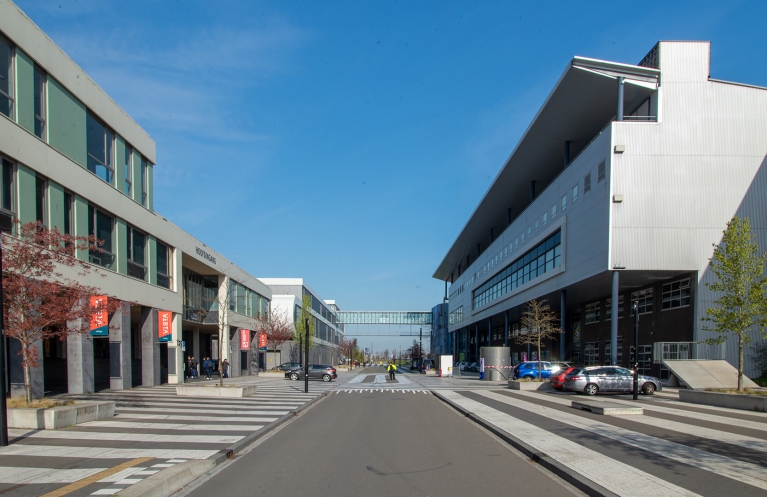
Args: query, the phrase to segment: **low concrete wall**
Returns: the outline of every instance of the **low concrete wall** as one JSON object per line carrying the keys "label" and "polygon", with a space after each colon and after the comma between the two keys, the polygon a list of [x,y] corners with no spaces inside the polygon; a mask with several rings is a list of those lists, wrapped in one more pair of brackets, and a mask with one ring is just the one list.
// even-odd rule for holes
{"label": "low concrete wall", "polygon": [[258,377],[270,378],[285,378],[285,372],[283,371],[270,371],[266,372],[260,372],[258,373]]}
{"label": "low concrete wall", "polygon": [[534,381],[530,381],[508,380],[508,388],[516,390],[553,390],[553,388],[548,381],[538,382]]}
{"label": "low concrete wall", "polygon": [[192,397],[244,397],[255,394],[257,389],[257,385],[247,385],[236,387],[231,387],[205,386],[185,386],[176,386],[176,392],[177,396]]}
{"label": "low concrete wall", "polygon": [[43,409],[21,408],[8,408],[8,428],[41,429],[58,429],[82,423],[108,418],[114,416],[115,402],[88,402]]}
{"label": "low concrete wall", "polygon": [[767,397],[750,395],[690,390],[679,390],[679,397],[680,401],[699,404],[753,411],[763,412],[767,412]]}

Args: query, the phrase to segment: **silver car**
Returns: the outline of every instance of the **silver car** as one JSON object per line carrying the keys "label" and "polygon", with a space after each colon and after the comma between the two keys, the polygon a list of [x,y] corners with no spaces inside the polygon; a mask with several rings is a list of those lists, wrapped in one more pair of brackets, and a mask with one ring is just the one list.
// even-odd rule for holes
{"label": "silver car", "polygon": [[[576,368],[565,377],[563,388],[566,391],[572,391],[589,395],[594,395],[600,392],[616,392],[625,393],[633,391],[633,373],[628,369],[616,366],[593,366],[595,367]],[[654,377],[638,375],[638,387],[641,394],[651,395],[656,391],[660,391],[662,387],[660,380]]]}

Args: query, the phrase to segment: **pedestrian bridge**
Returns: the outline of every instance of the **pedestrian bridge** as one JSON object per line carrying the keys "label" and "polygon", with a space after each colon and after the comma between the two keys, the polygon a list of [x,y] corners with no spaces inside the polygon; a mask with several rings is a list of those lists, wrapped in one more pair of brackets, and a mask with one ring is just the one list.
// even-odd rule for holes
{"label": "pedestrian bridge", "polygon": [[392,311],[341,311],[337,313],[337,323],[342,324],[383,324],[406,325],[432,325],[432,312]]}

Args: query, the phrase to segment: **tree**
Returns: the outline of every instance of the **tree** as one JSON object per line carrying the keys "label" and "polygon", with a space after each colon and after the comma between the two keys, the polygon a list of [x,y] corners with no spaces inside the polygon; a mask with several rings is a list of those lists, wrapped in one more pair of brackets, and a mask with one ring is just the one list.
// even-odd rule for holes
{"label": "tree", "polygon": [[719,336],[706,339],[707,344],[723,344],[732,335],[738,338],[738,391],[742,391],[744,347],[751,342],[750,331],[756,326],[765,337],[766,312],[765,291],[767,287],[767,280],[764,273],[765,255],[760,255],[758,246],[754,239],[748,218],[741,219],[736,216],[728,222],[720,244],[714,244],[714,252],[709,265],[718,281],[705,284],[712,291],[720,295],[707,310],[702,320],[713,325],[703,326],[703,330],[717,332]]}
{"label": "tree", "polygon": [[223,387],[224,381],[222,370],[222,360],[224,348],[223,336],[227,333],[228,311],[233,310],[234,302],[230,279],[226,277],[215,293],[203,294],[200,307],[197,310],[198,321],[205,324],[209,318],[215,318],[218,326],[218,353],[219,363],[218,367],[219,375],[219,386]]}
{"label": "tree", "polygon": [[100,288],[82,284],[78,280],[92,273],[102,274],[88,262],[75,257],[76,250],[99,252],[101,243],[93,236],[76,236],[61,234],[56,228],[49,230],[38,221],[19,226],[17,222],[19,237],[2,234],[2,282],[4,310],[4,331],[7,336],[20,342],[24,374],[25,396],[27,404],[32,401],[31,382],[31,368],[39,366],[39,356],[35,342],[55,338],[63,341],[71,334],[89,333],[92,315],[106,312],[111,315],[122,307],[122,302],[111,298],[97,300],[95,305],[91,305],[92,298],[104,296]]}
{"label": "tree", "polygon": [[[311,296],[305,294],[302,299],[302,306],[299,321],[295,323],[295,331],[292,338],[296,345],[296,349],[298,356],[298,362],[303,362],[305,356],[303,351],[313,349],[315,345],[315,333],[314,318],[311,314]],[[309,337],[307,344],[305,325],[307,318],[309,321]]]}
{"label": "tree", "polygon": [[[286,312],[281,312],[273,307],[267,315],[259,315],[255,320],[255,330],[266,335],[267,345],[267,350],[276,350],[279,346],[293,338],[295,330]],[[251,349],[254,354],[258,353],[258,341],[254,340],[251,344]]]}
{"label": "tree", "polygon": [[541,350],[543,341],[553,339],[563,331],[559,326],[559,319],[556,312],[552,310],[546,302],[541,300],[533,300],[527,303],[527,307],[522,316],[520,321],[521,329],[520,334],[515,337],[515,342],[521,345],[525,345],[529,344],[537,347],[538,369],[538,378],[540,381],[541,373]]}
{"label": "tree", "polygon": [[349,339],[341,338],[339,345],[339,351],[347,358],[348,368],[351,372],[352,368],[352,365],[354,353],[357,346],[357,339]]}

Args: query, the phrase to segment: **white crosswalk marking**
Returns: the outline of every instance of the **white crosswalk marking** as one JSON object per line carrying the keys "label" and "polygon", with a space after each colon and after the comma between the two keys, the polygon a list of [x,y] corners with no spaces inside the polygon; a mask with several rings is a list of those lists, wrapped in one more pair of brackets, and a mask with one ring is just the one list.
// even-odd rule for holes
{"label": "white crosswalk marking", "polygon": [[[648,495],[673,497],[680,496],[694,496],[699,495],[683,488],[648,474],[641,470],[614,460],[609,457],[578,444],[496,410],[481,403],[467,398],[454,391],[440,391],[440,395],[480,416],[496,426],[520,438],[536,450],[544,453],[580,474],[587,475],[592,480],[603,487],[619,495],[630,497],[644,497]],[[642,485],[634,485],[630,490],[624,485],[626,481],[642,482]]]}

